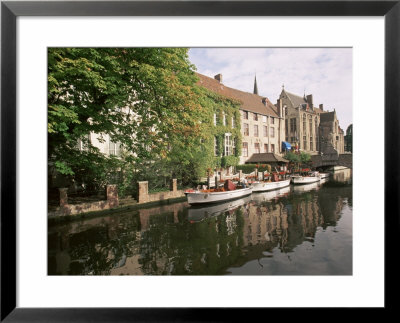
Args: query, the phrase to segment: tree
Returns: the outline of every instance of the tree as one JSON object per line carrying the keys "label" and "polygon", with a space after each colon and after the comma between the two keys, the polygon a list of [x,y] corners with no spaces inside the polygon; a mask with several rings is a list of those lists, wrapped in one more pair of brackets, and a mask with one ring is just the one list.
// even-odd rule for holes
{"label": "tree", "polygon": [[285,159],[290,160],[288,161],[294,165],[296,170],[300,169],[300,165],[308,163],[311,159],[311,155],[307,153],[303,152],[298,153],[294,152],[288,151],[285,156]]}
{"label": "tree", "polygon": [[[174,145],[173,153],[187,145],[193,145],[201,127],[199,121],[203,112],[202,106],[198,104],[197,94],[194,88],[197,78],[188,59],[188,50],[184,48],[49,48],[48,53],[48,153],[49,163],[58,172],[78,181],[84,181],[94,183],[98,186],[115,179],[116,171],[122,173],[127,170],[135,174],[140,166],[157,161],[174,162],[177,157],[172,154],[170,146]],[[109,135],[113,142],[118,142],[126,154],[120,158],[104,155],[86,138],[89,133],[98,134],[99,140],[104,140],[105,135]],[[76,147],[79,139],[84,147],[83,151]]]}

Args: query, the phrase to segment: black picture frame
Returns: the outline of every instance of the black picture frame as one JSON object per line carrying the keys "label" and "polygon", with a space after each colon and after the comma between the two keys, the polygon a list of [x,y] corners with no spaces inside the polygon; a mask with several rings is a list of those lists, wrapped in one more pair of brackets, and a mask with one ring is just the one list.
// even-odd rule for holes
{"label": "black picture frame", "polygon": [[[17,129],[16,120],[16,20],[18,16],[385,16],[385,203],[385,309],[393,309],[395,296],[390,296],[389,288],[398,286],[398,275],[391,275],[392,261],[398,253],[395,243],[389,241],[390,237],[396,236],[399,228],[399,153],[400,133],[398,129],[400,105],[400,1],[380,1],[85,1],[58,2],[54,1],[2,1],[1,6],[1,321],[10,322],[78,322],[95,321],[100,322],[157,321],[240,321],[240,314],[262,317],[264,309],[222,308],[82,308],[16,308],[16,301],[16,170],[16,133]],[[274,309],[282,313],[288,309]],[[384,109],[377,106],[374,111]]]}

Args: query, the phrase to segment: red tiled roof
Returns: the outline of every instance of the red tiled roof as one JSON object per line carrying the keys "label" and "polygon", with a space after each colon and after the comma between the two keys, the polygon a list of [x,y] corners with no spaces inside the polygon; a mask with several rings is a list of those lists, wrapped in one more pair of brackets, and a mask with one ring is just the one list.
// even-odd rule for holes
{"label": "red tiled roof", "polygon": [[[228,87],[222,84],[217,80],[198,73],[196,73],[199,78],[198,84],[208,89],[209,90],[226,97],[237,100],[241,102],[241,109],[244,110],[260,114],[269,116],[278,117],[277,109],[267,98],[251,93],[242,91]],[[266,98],[266,105],[261,101]]]}

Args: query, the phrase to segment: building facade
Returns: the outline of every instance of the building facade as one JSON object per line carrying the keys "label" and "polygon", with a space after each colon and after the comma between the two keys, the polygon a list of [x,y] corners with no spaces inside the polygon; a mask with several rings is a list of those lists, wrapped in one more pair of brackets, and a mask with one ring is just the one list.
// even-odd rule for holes
{"label": "building facade", "polygon": [[301,96],[288,92],[283,87],[279,98],[282,102],[285,120],[285,141],[289,142],[292,146],[297,148],[302,151],[312,154],[318,154],[322,152],[326,149],[327,145],[331,145],[340,153],[344,153],[344,135],[343,131],[340,127],[335,111],[331,112],[324,111],[323,104],[319,104],[318,107],[314,105],[312,94]]}
{"label": "building facade", "polygon": [[[241,140],[241,152],[239,164],[243,164],[254,154],[269,152],[282,154],[281,143],[284,139],[284,119],[282,107],[279,99],[277,105],[272,104],[268,98],[258,95],[258,91],[256,81],[254,87],[254,93],[245,92],[225,86],[222,81],[222,75],[219,74],[212,78],[197,73],[199,80],[199,85],[223,96],[236,100],[240,103],[240,118]],[[224,152],[229,153],[229,149]]]}

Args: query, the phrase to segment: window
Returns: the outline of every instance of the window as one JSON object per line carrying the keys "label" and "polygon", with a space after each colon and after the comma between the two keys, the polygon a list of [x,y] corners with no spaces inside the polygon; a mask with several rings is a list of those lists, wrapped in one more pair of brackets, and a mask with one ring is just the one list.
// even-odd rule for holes
{"label": "window", "polygon": [[258,135],[258,125],[254,125],[254,136],[257,137],[258,137],[259,133]]}
{"label": "window", "polygon": [[226,133],[225,136],[225,145],[224,150],[225,156],[229,156],[232,155],[233,149],[232,141],[232,137],[230,133]]}
{"label": "window", "polygon": [[309,116],[309,126],[310,136],[312,133],[312,128],[313,130],[312,123],[312,116]]}
{"label": "window", "polygon": [[223,112],[223,125],[226,126],[227,125],[226,116],[225,112]]}
{"label": "window", "polygon": [[217,123],[217,116],[215,112],[214,114],[214,124],[216,127]]}
{"label": "window", "polygon": [[268,130],[267,126],[263,126],[263,136],[266,137],[268,136],[268,133],[267,128]]}
{"label": "window", "polygon": [[271,152],[274,153],[275,153],[275,145],[273,144],[271,144]]}
{"label": "window", "polygon": [[275,118],[271,117],[270,119],[270,123],[273,124],[274,124],[274,122]]}
{"label": "window", "polygon": [[243,119],[248,120],[248,111],[243,111]]}
{"label": "window", "polygon": [[313,151],[314,150],[313,147],[313,137],[310,137],[310,150]]}
{"label": "window", "polygon": [[246,142],[242,142],[242,156],[244,157],[248,157],[248,143]]}
{"label": "window", "polygon": [[253,116],[254,121],[258,121],[258,114],[256,113],[254,113]]}
{"label": "window", "polygon": [[217,137],[214,136],[214,155],[217,156],[219,155],[218,142]]}
{"label": "window", "polygon": [[296,120],[295,118],[291,118],[290,121],[290,132],[295,132],[297,131],[296,124]]}
{"label": "window", "polygon": [[303,133],[306,133],[306,116],[307,115],[303,114]]}
{"label": "window", "polygon": [[89,134],[85,136],[81,139],[78,139],[77,145],[77,149],[83,151],[87,151],[88,149],[88,145],[90,142],[90,134]]}
{"label": "window", "polygon": [[303,150],[307,150],[307,146],[306,148],[307,145],[306,136],[303,136]]}
{"label": "window", "polygon": [[232,116],[231,121],[231,127],[234,128],[235,128],[234,116],[233,118]]}
{"label": "window", "polygon": [[255,153],[258,154],[260,153],[260,144],[259,143],[255,143],[254,145]]}
{"label": "window", "polygon": [[246,136],[249,136],[249,124],[244,123],[243,125],[244,129],[243,133],[245,137]]}
{"label": "window", "polygon": [[275,137],[275,128],[271,127],[270,128],[270,137],[273,138]]}
{"label": "window", "polygon": [[268,153],[268,144],[264,144],[264,153]]}
{"label": "window", "polygon": [[120,145],[121,144],[113,142],[110,138],[109,145],[109,155],[119,156],[120,154]]}
{"label": "window", "polygon": [[267,116],[263,116],[262,118],[262,122],[267,123]]}
{"label": "window", "polygon": [[291,141],[290,139],[291,143],[295,143],[296,141],[296,137],[291,137]]}
{"label": "window", "polygon": [[285,122],[285,136],[288,136],[289,129],[288,126],[288,119],[286,119]]}

